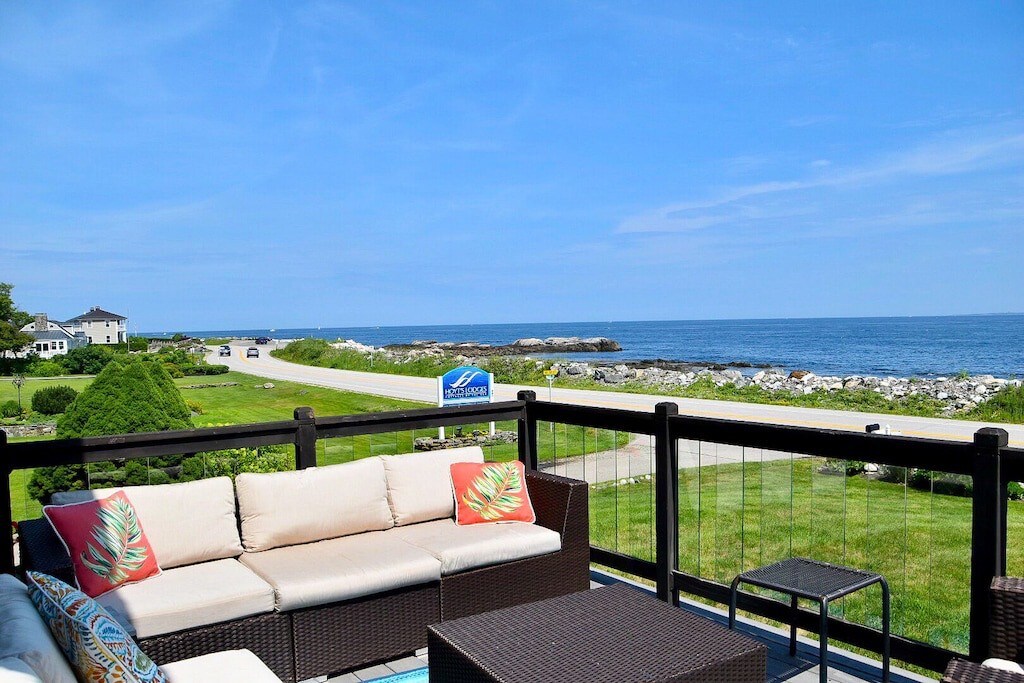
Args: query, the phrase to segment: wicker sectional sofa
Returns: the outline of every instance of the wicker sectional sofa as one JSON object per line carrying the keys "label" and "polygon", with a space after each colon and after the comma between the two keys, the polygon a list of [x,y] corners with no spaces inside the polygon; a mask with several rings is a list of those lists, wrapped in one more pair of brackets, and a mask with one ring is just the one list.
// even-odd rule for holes
{"label": "wicker sectional sofa", "polygon": [[[454,503],[447,471],[453,461],[483,461],[482,450],[475,448],[375,457],[344,464],[281,473],[249,474],[177,484],[126,488],[163,571],[159,576],[114,590],[98,600],[135,634],[142,649],[160,664],[225,650],[249,649],[284,681],[304,680],[399,656],[426,645],[428,624],[587,589],[590,583],[587,484],[539,472],[527,472],[526,483],[537,517],[536,524],[515,523],[457,526],[452,519]],[[45,518],[20,523],[22,567],[72,580],[69,556]],[[58,505],[106,494],[106,490],[54,495]]]}

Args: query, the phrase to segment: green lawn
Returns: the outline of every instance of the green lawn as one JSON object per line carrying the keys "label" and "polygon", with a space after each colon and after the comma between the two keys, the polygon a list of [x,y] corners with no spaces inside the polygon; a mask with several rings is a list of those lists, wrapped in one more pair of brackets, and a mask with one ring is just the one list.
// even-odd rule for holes
{"label": "green lawn", "polygon": [[[708,466],[680,471],[680,519],[679,558],[681,570],[727,584],[737,573],[795,555],[870,569],[886,575],[892,589],[893,632],[963,652],[968,648],[971,515],[971,499],[930,493],[888,482],[820,473],[822,459],[805,459]],[[654,559],[653,516],[653,481],[629,485],[591,487],[591,540],[597,545],[647,559]],[[880,628],[880,589],[874,587],[848,597],[833,606],[834,613],[856,622]],[[1010,502],[1008,568],[1012,575],[1024,571],[1024,547],[1014,541],[1024,534],[1024,502]]]}
{"label": "green lawn", "polygon": [[[198,403],[204,412],[193,417],[196,427],[251,423],[292,419],[295,406],[310,406],[319,417],[431,407],[427,404],[355,393],[283,381],[272,381],[273,389],[263,389],[266,379],[241,373],[233,372],[223,375],[174,379],[186,400]],[[438,435],[436,429],[328,439],[318,441],[318,464],[335,464],[373,455],[412,452],[414,438]],[[602,450],[625,444],[628,435],[578,427],[560,429],[557,440],[540,440],[539,453],[543,460],[555,453]],[[40,504],[27,496],[26,487],[32,471],[17,471],[11,477],[12,508],[16,519],[39,517]],[[485,457],[490,460],[503,461],[518,458],[518,445],[511,443],[485,447]],[[42,386],[47,386],[48,380],[30,380],[23,389],[23,399]],[[186,386],[237,382],[237,386],[223,386],[191,389]],[[488,424],[463,425],[464,434],[476,429],[486,432]],[[516,423],[512,421],[497,424],[499,430],[516,431]],[[92,378],[75,380],[80,391]]]}

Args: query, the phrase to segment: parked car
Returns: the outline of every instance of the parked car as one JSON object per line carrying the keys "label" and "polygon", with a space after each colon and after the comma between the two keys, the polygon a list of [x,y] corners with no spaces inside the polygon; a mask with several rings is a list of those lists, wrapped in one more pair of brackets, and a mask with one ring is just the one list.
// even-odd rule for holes
{"label": "parked car", "polygon": [[259,337],[255,339],[256,344],[263,345],[269,344],[272,340],[268,337]]}
{"label": "parked car", "polygon": [[231,356],[231,350],[230,346],[226,345],[221,345],[218,352],[218,356]]}
{"label": "parked car", "polygon": [[259,357],[259,349],[253,346],[248,348],[246,352],[246,358],[253,357]]}

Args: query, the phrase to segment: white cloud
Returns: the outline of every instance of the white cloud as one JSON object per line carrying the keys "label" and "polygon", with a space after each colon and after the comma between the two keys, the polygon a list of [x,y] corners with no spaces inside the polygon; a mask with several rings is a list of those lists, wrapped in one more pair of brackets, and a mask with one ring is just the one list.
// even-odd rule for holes
{"label": "white cloud", "polygon": [[616,233],[690,232],[743,221],[757,215],[756,207],[760,206],[762,212],[784,217],[798,211],[812,199],[806,195],[809,190],[853,190],[872,188],[872,196],[865,198],[868,203],[884,194],[886,188],[909,180],[971,174],[1010,165],[1020,165],[1024,155],[1024,132],[979,135],[977,131],[956,131],[906,151],[896,152],[864,165],[838,168],[829,162],[811,164],[818,172],[806,178],[794,180],[773,180],[727,188],[705,198],[676,202],[623,219],[615,229]]}

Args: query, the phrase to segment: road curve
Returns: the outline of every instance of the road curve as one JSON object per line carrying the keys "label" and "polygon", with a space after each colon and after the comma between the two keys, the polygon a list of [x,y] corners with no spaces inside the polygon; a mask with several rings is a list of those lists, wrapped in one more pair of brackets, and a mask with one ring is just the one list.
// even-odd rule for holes
{"label": "road curve", "polygon": [[[681,414],[698,416],[861,432],[868,423],[889,424],[893,431],[910,436],[971,441],[975,431],[991,424],[962,420],[891,415],[663,396],[577,389],[543,388],[497,383],[495,387],[496,400],[514,400],[520,389],[534,389],[540,398],[559,402],[634,410],[652,411],[655,404],[664,401],[677,402]],[[234,342],[230,357],[218,357],[215,349],[211,349],[210,362],[226,364],[233,370],[268,378],[436,404],[436,379],[331,369],[295,364],[274,358],[269,354],[275,343],[259,347],[259,358],[246,358],[247,342]],[[1024,425],[999,424],[1010,433],[1010,446],[1024,447]]]}

